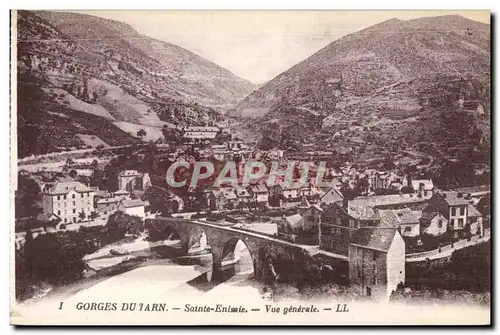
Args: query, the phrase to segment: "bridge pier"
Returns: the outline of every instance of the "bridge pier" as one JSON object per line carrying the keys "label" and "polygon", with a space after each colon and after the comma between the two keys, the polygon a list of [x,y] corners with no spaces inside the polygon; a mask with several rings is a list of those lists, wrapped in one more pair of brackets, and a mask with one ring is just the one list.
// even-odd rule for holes
{"label": "bridge pier", "polygon": [[213,249],[212,250],[212,264],[213,262],[212,269],[212,277],[211,282],[216,282],[223,281],[222,257],[222,252],[218,249],[220,248],[215,248]]}
{"label": "bridge pier", "polygon": [[181,248],[180,253],[181,255],[186,256],[188,255],[189,247],[189,234],[182,234],[182,236],[180,236],[181,242]]}

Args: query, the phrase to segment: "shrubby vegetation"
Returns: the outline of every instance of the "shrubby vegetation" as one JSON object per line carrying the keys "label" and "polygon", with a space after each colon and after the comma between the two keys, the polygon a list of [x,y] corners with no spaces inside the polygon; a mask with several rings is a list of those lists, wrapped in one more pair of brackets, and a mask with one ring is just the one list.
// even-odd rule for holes
{"label": "shrubby vegetation", "polygon": [[68,284],[82,278],[86,266],[83,257],[96,251],[103,245],[116,242],[124,238],[126,233],[137,237],[144,229],[144,224],[139,217],[131,216],[121,212],[117,212],[110,216],[106,226],[82,227],[77,231],[59,231],[55,233],[40,234],[33,238],[31,232],[27,232],[25,245],[20,249],[16,250],[15,257],[16,296],[17,300],[24,300],[34,295],[40,287]]}
{"label": "shrubby vegetation", "polygon": [[441,290],[467,290],[473,292],[486,292],[490,290],[490,265],[491,246],[489,241],[483,243],[453,251],[451,258],[442,259],[419,263],[406,263],[406,287],[421,289],[425,288]]}

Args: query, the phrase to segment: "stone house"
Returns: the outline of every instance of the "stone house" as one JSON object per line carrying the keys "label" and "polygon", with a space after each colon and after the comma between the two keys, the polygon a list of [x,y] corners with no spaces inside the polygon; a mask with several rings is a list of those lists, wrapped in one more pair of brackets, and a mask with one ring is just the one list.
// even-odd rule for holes
{"label": "stone house", "polygon": [[[277,227],[277,231],[278,237],[290,242],[294,243],[312,245],[318,245],[318,227],[316,222],[315,224],[315,219],[311,219],[311,217],[305,220],[303,215],[298,213],[293,215],[284,217],[279,221]],[[308,216],[312,216],[310,211]]]}
{"label": "stone house", "polygon": [[[482,233],[482,228],[477,228],[482,225],[482,219],[480,213],[471,205],[469,200],[465,199],[462,193],[453,191],[438,191],[430,199],[428,205],[424,211],[429,212],[440,212],[448,221],[448,225],[452,232],[452,237],[456,239],[463,238],[468,234],[464,229],[467,223],[475,226],[474,233]],[[468,215],[470,211],[472,215]]]}
{"label": "stone house", "polygon": [[405,242],[397,229],[389,228],[362,228],[355,233],[349,247],[349,277],[350,285],[362,295],[382,299],[388,299],[392,292],[396,290],[399,284],[404,284],[405,280]]}
{"label": "stone house", "polygon": [[104,215],[110,215],[117,211],[122,198],[118,197],[110,197],[112,198],[107,198],[99,199],[96,203],[96,209],[99,214]]}
{"label": "stone house", "polygon": [[130,192],[136,190],[144,190],[152,185],[150,178],[148,173],[141,173],[135,170],[127,170],[121,171],[118,175],[118,190],[126,190]]}

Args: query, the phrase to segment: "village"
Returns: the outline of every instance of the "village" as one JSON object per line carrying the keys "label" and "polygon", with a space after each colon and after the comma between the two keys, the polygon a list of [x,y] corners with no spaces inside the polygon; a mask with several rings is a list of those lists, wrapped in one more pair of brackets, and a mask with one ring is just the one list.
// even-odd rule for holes
{"label": "village", "polygon": [[[201,221],[257,233],[304,247],[311,252],[327,257],[338,257],[349,259],[349,280],[361,287],[364,295],[371,296],[374,286],[387,285],[383,291],[391,291],[405,281],[405,262],[421,262],[450,256],[453,251],[485,241],[490,237],[490,186],[476,186],[451,189],[438,189],[431,179],[414,179],[398,170],[361,169],[349,164],[338,167],[327,168],[323,178],[327,183],[317,184],[316,173],[326,152],[310,152],[305,158],[312,166],[305,183],[290,184],[285,182],[286,173],[275,173],[275,184],[268,184],[269,174],[256,178],[247,187],[229,184],[214,188],[213,179],[208,178],[195,189],[187,187],[179,189],[168,188],[168,180],[156,183],[166,171],[144,172],[143,168],[118,170],[108,188],[91,185],[91,178],[102,164],[94,158],[68,160],[55,168],[40,167],[36,170],[19,167],[19,178],[30,181],[34,194],[17,194],[30,200],[38,199],[41,208],[34,216],[16,218],[16,247],[21,248],[28,232],[34,236],[91,227],[106,226],[110,217],[119,212],[144,220],[167,216]],[[184,161],[188,167],[198,161],[210,161],[221,166],[227,161],[236,162],[238,179],[243,178],[243,164],[253,161],[262,162],[266,165],[276,162],[284,168],[291,162],[283,150],[260,150],[237,139],[232,139],[229,133],[217,127],[193,127],[182,128],[183,143],[155,144],[154,158],[162,157],[170,164]],[[177,174],[174,178],[189,179],[192,169],[187,168]],[[138,162],[145,161],[148,154],[139,154]],[[295,178],[301,174],[296,168],[291,175]]]}

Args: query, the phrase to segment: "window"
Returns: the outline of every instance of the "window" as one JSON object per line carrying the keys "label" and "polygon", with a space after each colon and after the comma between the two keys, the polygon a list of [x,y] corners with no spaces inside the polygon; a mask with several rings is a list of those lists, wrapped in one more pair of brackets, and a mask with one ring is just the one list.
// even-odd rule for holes
{"label": "window", "polygon": [[340,218],[336,218],[336,225],[341,225],[341,219]]}
{"label": "window", "polygon": [[372,279],[372,283],[373,285],[377,285],[377,278],[376,274],[374,274]]}
{"label": "window", "polygon": [[57,200],[60,200],[60,195],[57,195]]}
{"label": "window", "polygon": [[372,252],[372,257],[373,261],[376,261],[377,256],[376,252]]}
{"label": "window", "polygon": [[61,214],[61,211],[59,209],[57,213],[60,217]]}
{"label": "window", "polygon": [[359,228],[359,225],[357,221],[355,220],[350,220],[349,223],[350,223],[350,227],[353,228]]}
{"label": "window", "polygon": [[461,207],[460,210],[460,215],[465,215],[465,207]]}
{"label": "window", "polygon": [[411,232],[412,228],[411,230],[411,227],[405,227],[404,232]]}
{"label": "window", "polygon": [[66,200],[67,198],[66,194],[65,196],[64,194],[63,199]]}
{"label": "window", "polygon": [[458,226],[459,228],[463,228],[464,222],[465,221],[461,218],[462,219],[458,219]]}
{"label": "window", "polygon": [[452,215],[455,216],[457,215],[457,208],[456,207],[452,207]]}
{"label": "window", "polygon": [[454,229],[455,225],[455,219],[451,219],[450,222],[451,227],[453,227]]}
{"label": "window", "polygon": [[74,200],[73,202],[73,206],[76,206],[76,202]]}
{"label": "window", "polygon": [[72,213],[73,212],[74,215],[76,213],[76,209],[73,209]]}
{"label": "window", "polygon": [[72,198],[75,199],[75,194],[74,195],[73,193]]}
{"label": "window", "polygon": [[86,194],[82,193],[81,194],[81,198],[84,198],[84,195]]}
{"label": "window", "polygon": [[442,228],[442,220],[439,220],[437,226],[438,224],[438,228]]}

